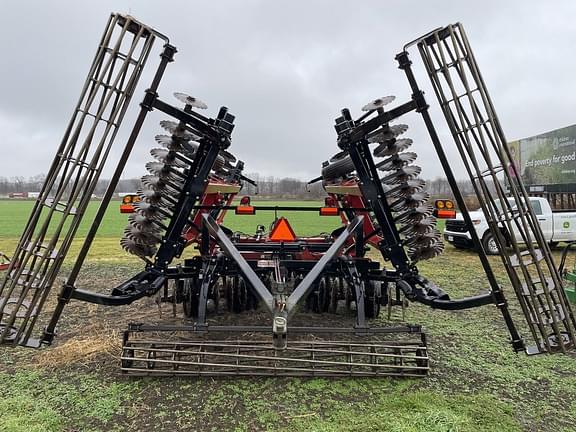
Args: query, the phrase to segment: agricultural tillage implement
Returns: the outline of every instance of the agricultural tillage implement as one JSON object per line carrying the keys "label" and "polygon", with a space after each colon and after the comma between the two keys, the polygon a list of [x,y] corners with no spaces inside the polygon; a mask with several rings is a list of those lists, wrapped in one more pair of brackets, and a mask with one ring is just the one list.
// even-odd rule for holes
{"label": "agricultural tillage implement", "polygon": [[[162,34],[128,16],[111,15],[73,115],[0,288],[0,343],[36,347],[52,344],[60,316],[70,300],[120,307],[149,296],[182,307],[183,318],[154,324],[132,323],[124,334],[121,363],[125,373],[168,375],[209,375],[422,376],[428,372],[426,338],[419,325],[373,325],[382,307],[404,306],[406,299],[438,309],[452,310],[497,305],[510,333],[513,350],[531,353],[567,351],[576,343],[574,318],[556,270],[522,184],[508,177],[509,150],[461,24],[435,30],[406,46],[395,58],[410,84],[412,99],[397,104],[391,96],[379,98],[366,105],[357,118],[344,108],[335,122],[338,152],[323,164],[319,178],[327,194],[324,207],[291,209],[341,217],[342,226],[329,234],[297,238],[287,218],[275,218],[270,229],[260,225],[253,235],[232,232],[224,223],[226,212],[252,214],[267,207],[252,206],[247,196],[236,206],[232,202],[248,179],[243,174],[244,163],[230,153],[235,117],[223,106],[213,118],[199,113],[207,105],[192,96],[175,92],[177,104],[170,104],[156,93],[162,78],[177,49]],[[403,136],[408,127],[395,121],[408,112],[419,112],[468,226],[472,224],[445,151],[428,113],[428,105],[412,71],[408,48],[417,47],[463,162],[502,253],[500,258],[523,312],[533,344],[526,344],[512,319],[504,293],[479,242],[471,229],[490,290],[470,298],[454,299],[418,271],[418,262],[438,256],[443,248],[420,173],[410,139]],[[148,114],[155,109],[170,117],[160,123],[166,134],[155,136],[159,147],[150,150],[153,160],[148,163],[120,245],[143,260],[144,270],[106,293],[84,290],[76,283],[83,264],[128,159]],[[155,75],[140,105],[140,111],[89,231],[56,299],[49,295],[91,197],[142,72],[157,39],[165,41]],[[345,317],[338,318],[345,306],[353,312],[354,323],[344,327]],[[200,252],[191,258],[176,261],[191,244]],[[371,246],[383,259],[371,260],[365,252]],[[506,179],[513,201],[503,200]],[[511,207],[502,209],[493,204],[495,197]],[[248,324],[234,317],[249,317]]]}

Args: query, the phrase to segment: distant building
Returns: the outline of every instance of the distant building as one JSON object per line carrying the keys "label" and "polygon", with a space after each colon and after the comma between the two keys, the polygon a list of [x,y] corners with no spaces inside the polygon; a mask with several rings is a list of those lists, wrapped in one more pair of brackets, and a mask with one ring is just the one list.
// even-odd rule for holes
{"label": "distant building", "polygon": [[9,199],[10,198],[28,198],[29,195],[28,192],[12,192],[8,194]]}

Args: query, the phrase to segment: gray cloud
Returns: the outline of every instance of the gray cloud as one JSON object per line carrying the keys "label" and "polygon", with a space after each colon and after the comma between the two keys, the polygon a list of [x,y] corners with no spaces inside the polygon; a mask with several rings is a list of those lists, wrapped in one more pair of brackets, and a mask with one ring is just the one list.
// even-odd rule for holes
{"label": "gray cloud", "polygon": [[[57,2],[3,2],[0,18],[1,53],[0,60],[0,176],[30,176],[46,171],[66,126],[110,11],[129,13],[169,36],[179,51],[161,87],[161,96],[170,101],[172,91],[183,91],[207,101],[212,115],[224,104],[238,117],[232,151],[245,161],[248,171],[271,175],[310,178],[318,174],[321,162],[337,151],[332,124],[340,109],[347,106],[357,113],[362,105],[380,95],[395,94],[401,102],[410,96],[406,81],[393,58],[405,43],[438,26],[460,21],[464,24],[507,136],[512,140],[575,123],[572,112],[576,83],[571,74],[574,61],[571,57],[576,31],[572,25],[576,4],[568,1],[548,3],[535,1],[485,2],[439,1],[374,1],[352,2],[316,1],[301,2],[237,1],[201,2],[106,1],[87,3],[68,0]],[[419,117],[413,115],[406,117],[425,178],[443,175]],[[124,175],[128,177],[141,175],[162,115],[151,115]],[[447,149],[453,148],[425,76],[412,55]],[[136,94],[117,144],[125,138],[155,62],[154,56]]]}

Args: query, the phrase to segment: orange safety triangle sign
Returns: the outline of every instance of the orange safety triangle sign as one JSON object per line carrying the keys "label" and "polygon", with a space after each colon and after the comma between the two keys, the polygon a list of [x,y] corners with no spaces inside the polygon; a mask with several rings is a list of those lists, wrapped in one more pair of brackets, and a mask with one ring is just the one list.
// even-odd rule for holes
{"label": "orange safety triangle sign", "polygon": [[285,217],[280,217],[277,221],[272,230],[270,236],[270,240],[277,241],[292,241],[296,240],[296,236],[293,230],[288,221]]}

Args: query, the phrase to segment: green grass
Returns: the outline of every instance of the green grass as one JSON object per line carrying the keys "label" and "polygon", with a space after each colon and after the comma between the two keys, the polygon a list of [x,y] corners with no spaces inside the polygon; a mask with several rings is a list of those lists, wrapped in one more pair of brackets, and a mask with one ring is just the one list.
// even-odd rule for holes
{"label": "green grass", "polygon": [[[0,238],[18,238],[24,229],[34,205],[34,201],[8,200],[0,200]],[[278,216],[284,216],[288,218],[294,230],[297,235],[312,235],[330,231],[339,226],[341,218],[335,217],[321,217],[315,212],[282,211],[278,212]],[[269,226],[274,219],[274,211],[260,211],[255,215],[236,215],[230,211],[226,216],[225,223],[231,230],[254,234],[258,224]],[[119,213],[120,201],[112,201],[109,206],[98,232],[98,237],[107,238],[119,238],[126,225],[128,215]],[[80,238],[85,237],[98,208],[100,201],[91,201],[76,236]],[[264,201],[260,202],[254,201],[252,205],[277,206],[292,206],[296,207],[309,206],[320,206],[321,202],[305,201],[291,201],[287,202],[271,201]]]}
{"label": "green grass", "polygon": [[[121,405],[128,400],[135,386],[128,383],[108,383],[91,374],[68,374],[65,378],[50,376],[34,371],[23,370],[12,374],[0,373],[0,382],[3,390],[0,399],[0,431],[20,432],[47,432],[67,430],[109,430],[107,425],[113,417],[124,411]],[[80,423],[82,427],[76,428]]]}
{"label": "green grass", "polygon": [[[407,322],[424,324],[427,331],[432,370],[429,376],[421,380],[385,379],[275,379],[229,379],[123,378],[117,375],[117,364],[111,358],[98,358],[49,369],[34,367],[36,352],[25,349],[0,351],[0,431],[137,430],[164,431],[173,430],[242,431],[265,430],[296,431],[531,431],[576,431],[576,359],[568,354],[529,356],[513,353],[508,343],[508,334],[497,308],[489,306],[466,311],[440,311],[412,303],[407,310]],[[448,291],[455,298],[477,293],[487,289],[487,281],[473,252],[457,250],[449,246],[440,258],[419,264],[420,273]],[[65,311],[56,343],[61,344],[68,338],[82,338],[97,320],[114,329],[122,328],[116,320],[126,309],[103,308],[72,302]],[[141,264],[122,264],[99,260],[85,268],[82,283],[96,289],[112,285],[141,270]],[[516,323],[522,328],[522,317],[508,285],[504,281]],[[158,317],[148,305],[150,314],[146,319],[154,320]],[[399,322],[400,313],[396,310],[391,321]],[[145,307],[146,301],[133,305],[135,309]],[[499,257],[490,257],[491,262],[498,264]]]}
{"label": "green grass", "polygon": [[[576,431],[576,359],[569,355],[543,355],[530,357],[512,352],[504,323],[496,307],[488,306],[467,311],[440,311],[412,303],[407,311],[406,321],[425,325],[431,359],[431,374],[420,380],[386,379],[299,379],[295,378],[241,379],[124,378],[118,374],[116,360],[104,355],[50,368],[37,366],[37,352],[27,349],[0,349],[0,431],[121,431],[125,430],[168,431],[178,430],[295,431],[364,431],[417,432],[517,431],[524,430],[559,432]],[[104,225],[110,234],[97,240],[79,281],[80,286],[98,290],[113,286],[142,269],[142,263],[119,250],[117,229],[122,230],[126,216],[118,214],[115,202]],[[128,308],[109,308],[73,302],[66,306],[55,345],[121,329],[119,322],[125,316],[142,310],[151,312],[139,319],[155,321],[158,317],[153,300],[141,300]],[[421,275],[433,281],[456,298],[476,294],[488,288],[486,277],[473,251],[459,251],[448,245],[440,258],[417,264]],[[331,230],[330,223],[338,223],[337,218],[321,218],[308,212],[288,216],[298,234],[301,227],[307,226],[308,234]],[[261,213],[255,216],[229,216],[227,224],[249,232],[259,223],[268,224],[274,215]],[[0,251],[15,243],[19,230],[7,226],[21,222],[6,217],[0,225]],[[502,270],[496,272],[511,303],[511,313],[521,329],[523,318]],[[26,214],[25,202],[15,202],[12,215]],[[392,322],[400,322],[400,311],[394,311]],[[0,218],[6,208],[6,202],[0,202]],[[489,257],[496,268],[499,257]],[[61,274],[66,275],[70,266],[66,264]],[[310,226],[316,221],[327,226]],[[291,205],[311,205],[300,201]],[[42,352],[50,354],[51,347]]]}
{"label": "green grass", "polygon": [[[263,225],[268,229],[276,216],[283,216],[288,219],[297,236],[311,236],[330,232],[341,225],[340,217],[320,217],[317,212],[305,211],[259,211],[254,215],[237,215],[231,211],[226,214],[224,225],[233,230],[248,234],[255,234],[257,225]],[[119,260],[129,262],[136,259],[123,251],[118,242],[127,223],[128,215],[119,213],[119,201],[112,201],[109,206],[97,234],[98,242],[94,243],[89,255],[89,259],[108,261]],[[0,251],[10,254],[14,251],[18,239],[22,233],[34,205],[34,201],[10,200],[0,200]],[[79,228],[68,256],[75,257],[86,235],[100,203],[94,200],[89,206],[82,223]],[[271,206],[290,206],[294,207],[313,206],[321,206],[322,202],[306,201],[254,201],[252,205]],[[444,221],[438,220],[438,228],[443,229]]]}

